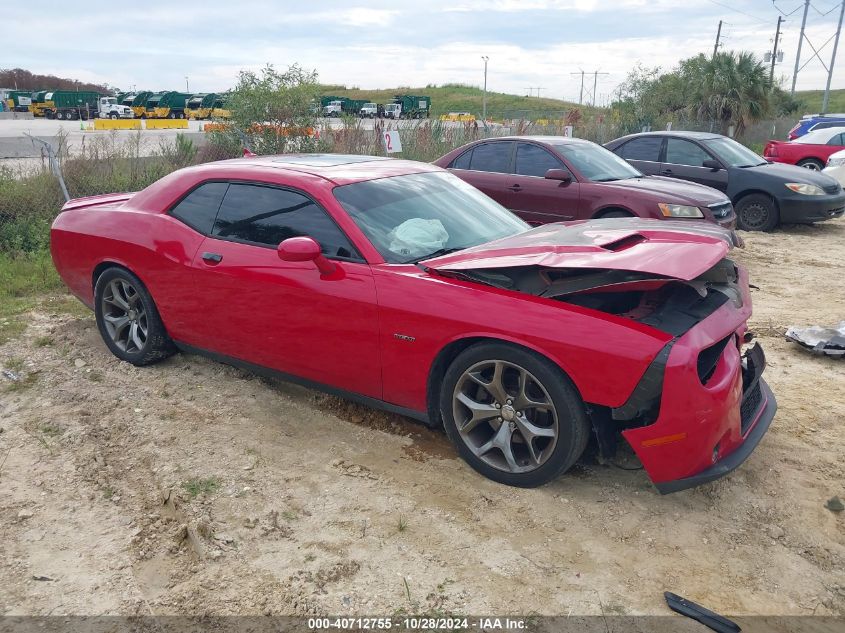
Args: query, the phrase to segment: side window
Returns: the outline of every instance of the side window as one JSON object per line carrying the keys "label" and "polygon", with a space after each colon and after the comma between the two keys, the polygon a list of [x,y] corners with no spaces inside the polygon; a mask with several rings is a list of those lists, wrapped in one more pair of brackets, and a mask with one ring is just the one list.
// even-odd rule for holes
{"label": "side window", "polygon": [[470,163],[473,152],[471,148],[470,150],[464,152],[458,157],[452,161],[450,167],[456,169],[461,169],[466,170],[470,168]]}
{"label": "side window", "polygon": [[276,247],[282,241],[290,237],[309,236],[318,241],[324,254],[330,257],[361,258],[346,237],[324,210],[304,195],[292,191],[267,186],[232,183],[227,190],[212,230],[214,236]]}
{"label": "side window", "polygon": [[622,145],[616,152],[619,156],[627,160],[640,160],[645,161],[658,162],[663,138],[659,136],[651,136],[636,138]]}
{"label": "side window", "polygon": [[686,140],[675,138],[669,138],[667,142],[666,157],[666,162],[673,164],[701,167],[704,161],[712,158],[704,149],[697,145]]}
{"label": "side window", "polygon": [[843,139],[845,139],[845,133],[841,133],[835,135],[829,140],[828,145],[837,146],[843,146]]}
{"label": "side window", "polygon": [[563,164],[548,151],[536,145],[525,143],[519,143],[517,147],[515,173],[521,175],[543,177],[549,169],[560,169],[564,168]]}
{"label": "side window", "polygon": [[199,186],[190,193],[170,211],[170,215],[178,219],[195,230],[206,235],[211,233],[218,210],[229,185],[224,182],[211,182]]}
{"label": "side window", "polygon": [[502,173],[510,173],[510,161],[513,143],[509,142],[495,142],[493,143],[485,143],[474,147],[470,164],[470,169],[478,171]]}

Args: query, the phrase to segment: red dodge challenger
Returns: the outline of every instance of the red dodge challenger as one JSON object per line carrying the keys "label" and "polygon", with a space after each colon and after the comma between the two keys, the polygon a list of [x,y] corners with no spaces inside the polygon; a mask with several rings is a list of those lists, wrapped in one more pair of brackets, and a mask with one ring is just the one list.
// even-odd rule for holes
{"label": "red dodge challenger", "polygon": [[621,437],[631,445],[658,489],[665,494],[711,481],[741,465],[766,433],[777,405],[761,374],[766,363],[759,345],[743,353],[751,304],[746,271],[726,257],[736,237],[716,225],[623,218],[531,227],[471,186],[436,166],[410,161],[345,155],[287,155],[225,161],[179,170],[138,193],[97,196],[69,201],[52,226],[51,247],[56,268],[69,288],[94,311],[105,344],[119,358],[139,366],[159,361],[178,349],[305,384],[437,425],[442,424],[461,456],[481,474],[504,484],[529,487],[545,483],[572,467],[591,439],[602,457],[611,458]]}
{"label": "red dodge challenger", "polygon": [[828,159],[832,154],[845,148],[845,126],[814,130],[792,141],[785,141],[769,140],[764,149],[763,156],[770,161],[791,164],[817,171],[824,169]]}

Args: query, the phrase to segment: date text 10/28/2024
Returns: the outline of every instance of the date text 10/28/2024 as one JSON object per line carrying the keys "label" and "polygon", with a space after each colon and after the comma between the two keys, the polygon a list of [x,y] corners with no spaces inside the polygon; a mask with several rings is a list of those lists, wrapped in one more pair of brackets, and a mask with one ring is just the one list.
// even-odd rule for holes
{"label": "date text 10/28/2024", "polygon": [[371,618],[363,617],[327,617],[321,618],[308,618],[308,629],[314,631],[345,630],[355,631],[368,630],[427,631],[467,631],[471,630],[482,631],[494,630],[513,631],[525,630],[528,626],[528,618],[496,617],[482,617],[478,618],[456,617],[375,617]]}

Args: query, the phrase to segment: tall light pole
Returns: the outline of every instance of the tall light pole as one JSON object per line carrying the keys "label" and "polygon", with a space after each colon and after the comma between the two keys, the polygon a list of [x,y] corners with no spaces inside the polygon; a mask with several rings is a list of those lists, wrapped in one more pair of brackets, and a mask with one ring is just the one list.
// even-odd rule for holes
{"label": "tall light pole", "polygon": [[482,119],[486,122],[487,116],[487,69],[489,57],[487,56],[481,56],[484,63],[484,79],[482,113]]}
{"label": "tall light pole", "polygon": [[186,84],[186,92],[190,92],[189,87],[189,77],[187,76],[185,76]]}

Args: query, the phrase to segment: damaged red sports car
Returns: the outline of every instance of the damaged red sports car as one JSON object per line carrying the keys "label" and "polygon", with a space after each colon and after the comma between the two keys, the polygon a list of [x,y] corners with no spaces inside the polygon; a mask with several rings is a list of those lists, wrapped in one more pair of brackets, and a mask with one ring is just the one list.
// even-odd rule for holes
{"label": "damaged red sports car", "polygon": [[177,171],[138,193],[98,196],[69,201],[52,226],[51,245],[55,266],[70,289],[94,311],[104,342],[117,357],[139,366],[159,361],[178,349],[305,384],[444,427],[461,456],[480,473],[499,482],[525,487],[542,485],[570,468],[592,440],[602,457],[611,458],[621,437],[630,444],[658,489],[664,494],[714,480],[740,465],[764,436],[777,405],[761,374],[766,363],[759,345],[743,353],[751,307],[746,271],[726,257],[736,237],[713,224],[619,218],[547,225],[533,229],[472,187],[439,167],[410,161],[343,155],[285,155],[218,162]]}

